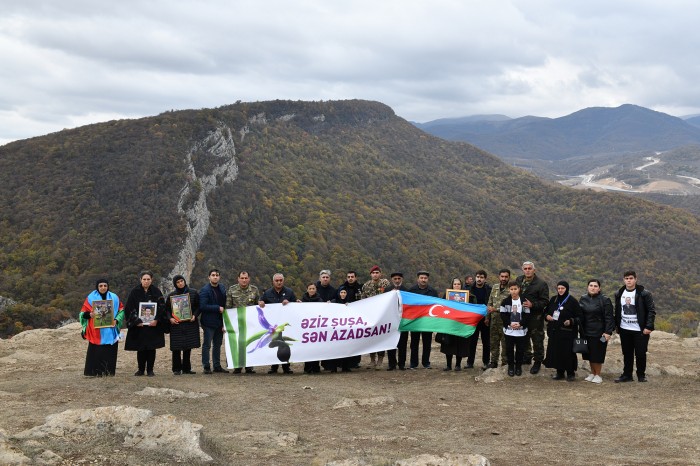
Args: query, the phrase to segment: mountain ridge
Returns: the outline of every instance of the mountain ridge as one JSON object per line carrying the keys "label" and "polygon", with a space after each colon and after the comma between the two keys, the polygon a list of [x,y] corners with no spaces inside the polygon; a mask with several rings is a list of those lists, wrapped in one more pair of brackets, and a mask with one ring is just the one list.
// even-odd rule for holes
{"label": "mountain ridge", "polygon": [[[211,109],[177,111],[135,120],[121,120],[73,129],[0,146],[0,192],[7,201],[0,209],[0,262],[8,265],[0,279],[0,294],[19,302],[0,315],[0,330],[4,335],[35,324],[41,314],[56,319],[74,315],[97,277],[107,275],[113,288],[124,300],[140,269],[151,268],[164,283],[174,273],[187,271],[176,266],[189,232],[199,222],[181,211],[198,203],[204,179],[224,164],[238,167],[235,179],[225,183],[223,174],[213,175],[216,189],[205,196],[210,221],[193,256],[189,284],[201,286],[210,266],[223,270],[225,283],[234,284],[237,271],[246,269],[257,286],[268,287],[272,273],[284,271],[289,285],[299,292],[325,268],[333,270],[333,283],[343,282],[345,270],[355,269],[364,281],[368,268],[377,263],[387,272],[402,270],[409,284],[416,270],[428,268],[434,285],[441,289],[450,279],[485,267],[493,277],[498,269],[509,266],[516,273],[522,260],[535,260],[541,275],[552,286],[561,278],[569,279],[575,292],[582,293],[590,275],[602,279],[607,294],[616,290],[623,268],[635,268],[652,291],[673,288],[675,293],[657,296],[662,309],[691,312],[692,316],[674,321],[668,313],[666,331],[684,329],[700,307],[698,281],[687,273],[700,258],[700,220],[687,213],[636,199],[569,189],[534,177],[469,144],[446,141],[423,133],[382,103],[352,100],[324,102],[278,101],[234,104]],[[232,147],[223,158],[203,142],[220,130]],[[625,228],[619,228],[615,219],[628,219]],[[192,195],[181,197],[188,185]],[[633,258],[624,251],[633,246]],[[32,170],[21,170],[31,162]]]}

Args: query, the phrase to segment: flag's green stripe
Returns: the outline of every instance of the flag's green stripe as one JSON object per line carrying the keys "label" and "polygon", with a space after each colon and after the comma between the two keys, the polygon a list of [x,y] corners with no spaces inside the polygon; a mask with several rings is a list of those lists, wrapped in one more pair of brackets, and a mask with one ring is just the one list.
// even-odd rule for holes
{"label": "flag's green stripe", "polygon": [[234,329],[231,321],[228,314],[228,311],[225,310],[223,313],[224,326],[226,331],[226,336],[232,356],[232,360],[235,367],[238,356],[238,348],[237,344],[236,333]]}
{"label": "flag's green stripe", "polygon": [[238,357],[236,367],[246,367],[246,348],[247,330],[246,307],[238,307],[237,309],[238,327],[239,333],[237,341],[238,341]]}
{"label": "flag's green stripe", "polygon": [[457,321],[449,319],[430,317],[423,317],[415,319],[402,319],[398,330],[403,331],[426,332],[436,332],[465,337],[469,337],[474,333],[475,327],[461,323]]}

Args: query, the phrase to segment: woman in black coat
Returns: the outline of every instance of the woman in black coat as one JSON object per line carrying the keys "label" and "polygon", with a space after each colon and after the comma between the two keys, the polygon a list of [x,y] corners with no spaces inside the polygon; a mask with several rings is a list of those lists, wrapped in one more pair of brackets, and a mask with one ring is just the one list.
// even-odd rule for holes
{"label": "woman in black coat", "polygon": [[[461,363],[462,359],[469,356],[470,352],[470,342],[469,338],[452,335],[437,333],[435,338],[436,342],[440,343],[440,350],[446,357],[446,366],[444,371],[448,371],[452,370],[452,359],[455,355],[455,362],[454,371],[462,371]],[[462,283],[460,279],[456,277],[452,279],[451,289],[462,290]],[[470,303],[476,304],[476,297],[470,294]],[[443,297],[447,300],[447,295]]]}
{"label": "woman in black coat", "polygon": [[[199,312],[199,295],[197,290],[189,288],[183,275],[175,275],[173,278],[174,291],[168,294],[165,307],[166,317],[169,321],[171,325],[170,342],[170,349],[172,353],[172,370],[174,375],[189,374],[196,374],[192,369],[190,358],[191,354],[191,349],[201,347],[199,326],[197,319]],[[172,303],[173,296],[181,296],[188,295],[190,308],[192,315],[190,319],[180,320],[178,316],[173,314]]]}
{"label": "woman in black coat", "polygon": [[583,359],[589,359],[591,374],[584,380],[598,384],[602,383],[601,371],[605,358],[608,343],[615,328],[614,314],[611,300],[607,297],[602,295],[600,281],[592,278],[588,283],[588,293],[580,298],[579,303],[582,311],[581,326],[581,335],[587,339],[589,352],[583,355]]}
{"label": "woman in black coat", "polygon": [[566,381],[574,381],[577,367],[577,355],[572,351],[573,341],[576,336],[577,325],[581,316],[581,311],[578,301],[569,294],[569,285],[565,280],[557,283],[557,294],[551,298],[545,312],[545,319],[547,323],[548,345],[544,362],[545,367],[556,368],[556,373],[551,379],[558,380],[564,379],[566,373]]}
{"label": "woman in black coat", "polygon": [[[137,351],[138,370],[134,375],[143,376],[145,372],[149,376],[154,376],[153,368],[156,356],[156,349],[165,347],[164,331],[167,321],[165,315],[163,293],[151,283],[153,275],[150,271],[141,271],[140,276],[141,284],[132,290],[129,294],[125,308],[126,319],[128,330],[125,345],[125,351]],[[145,324],[139,316],[139,303],[150,302],[155,304],[156,312],[153,320]]]}

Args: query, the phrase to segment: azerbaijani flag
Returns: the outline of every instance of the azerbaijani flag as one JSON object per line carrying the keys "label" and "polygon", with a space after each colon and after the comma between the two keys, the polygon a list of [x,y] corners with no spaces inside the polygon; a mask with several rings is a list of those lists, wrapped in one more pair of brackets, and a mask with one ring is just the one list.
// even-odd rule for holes
{"label": "azerbaijani flag", "polygon": [[408,292],[400,291],[400,295],[402,307],[402,316],[399,328],[400,331],[427,332],[436,332],[463,337],[468,337],[473,334],[477,324],[486,316],[486,305],[468,304]]}

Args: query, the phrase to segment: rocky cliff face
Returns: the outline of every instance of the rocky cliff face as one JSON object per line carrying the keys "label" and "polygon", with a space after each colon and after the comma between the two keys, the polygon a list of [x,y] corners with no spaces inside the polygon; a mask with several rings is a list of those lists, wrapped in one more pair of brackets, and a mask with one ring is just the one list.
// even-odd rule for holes
{"label": "rocky cliff face", "polygon": [[236,160],[236,150],[231,130],[228,126],[221,124],[204,139],[194,144],[185,156],[187,181],[180,193],[177,207],[178,213],[186,219],[187,223],[186,229],[187,233],[182,248],[179,253],[177,262],[169,274],[162,279],[161,290],[172,290],[172,277],[178,274],[184,275],[188,283],[195,263],[197,251],[209,227],[211,215],[207,205],[207,196],[219,187],[236,179],[238,172],[238,166]]}

